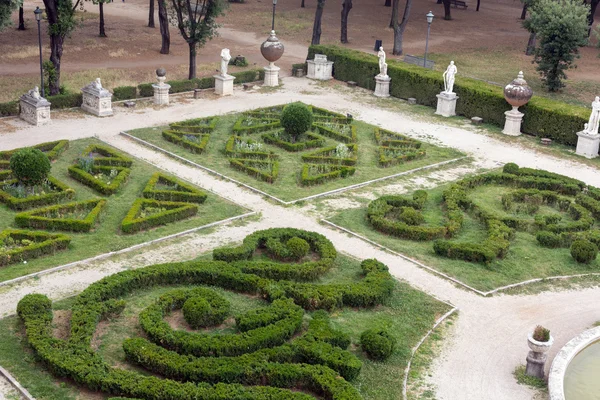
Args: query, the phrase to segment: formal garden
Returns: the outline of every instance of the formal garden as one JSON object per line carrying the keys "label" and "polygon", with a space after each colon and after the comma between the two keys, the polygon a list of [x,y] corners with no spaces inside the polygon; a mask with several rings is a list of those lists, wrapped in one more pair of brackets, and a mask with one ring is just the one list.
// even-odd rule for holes
{"label": "formal garden", "polygon": [[409,137],[398,126],[398,132],[388,131],[353,119],[351,115],[344,115],[301,103],[294,103],[287,106],[287,117],[283,114],[284,105],[253,110],[248,112],[184,121],[165,127],[154,127],[129,131],[128,135],[252,187],[284,201],[291,201],[333,190],[460,158],[465,155],[453,149],[435,146]]}
{"label": "formal garden", "polygon": [[338,253],[332,243],[321,234],[288,228],[276,228],[256,232],[246,237],[240,246],[216,248],[211,255],[193,261],[150,266],[109,276],[91,285],[78,296],[53,303],[46,296],[35,294],[24,297],[18,304],[18,315],[0,320],[0,364],[8,368],[38,399],[96,399],[96,392],[129,398],[178,399],[208,398],[231,399],[307,399],[311,398],[350,399],[396,399],[401,397],[405,369],[413,347],[439,317],[449,310],[448,306],[393,278],[385,265],[375,260],[358,261]]}
{"label": "formal garden", "polygon": [[242,214],[247,210],[168,174],[145,162],[135,159],[95,139],[70,141],[65,140],[40,144],[32,148],[17,149],[0,153],[0,203],[0,240],[0,281],[4,281],[67,263],[118,250]]}

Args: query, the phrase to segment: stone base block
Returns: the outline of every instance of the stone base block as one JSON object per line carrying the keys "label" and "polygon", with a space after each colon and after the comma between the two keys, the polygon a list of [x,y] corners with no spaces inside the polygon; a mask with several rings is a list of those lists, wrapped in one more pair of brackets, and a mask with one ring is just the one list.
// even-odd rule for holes
{"label": "stone base block", "polygon": [[46,102],[48,104],[45,106],[36,106],[22,100],[20,102],[20,118],[32,125],[39,126],[48,124],[51,120],[50,103]]}
{"label": "stone base block", "polygon": [[81,106],[82,110],[99,117],[112,116],[113,114],[112,106],[111,97],[98,97],[88,93],[82,91],[82,104]]}
{"label": "stone base block", "polygon": [[596,134],[590,134],[584,131],[582,131],[577,133],[578,138],[576,150],[576,154],[583,156],[587,158],[593,158],[598,157],[600,140],[600,135]]}
{"label": "stone base block", "polygon": [[233,95],[233,83],[236,77],[229,75],[224,76],[220,75],[214,75],[215,81],[215,94],[222,96]]}
{"label": "stone base block", "polygon": [[279,86],[278,76],[280,68],[273,64],[266,67],[264,67],[265,74],[264,79],[263,86],[268,87],[274,87]]}
{"label": "stone base block", "polygon": [[503,131],[505,135],[513,136],[517,136],[521,135],[521,129],[522,119],[524,114],[518,111],[518,109],[513,108],[512,110],[505,112],[506,119],[505,120],[505,125]]}
{"label": "stone base block", "polygon": [[384,98],[390,96],[389,92],[390,90],[390,84],[391,78],[388,76],[384,76],[378,75],[375,77],[376,83],[376,87],[374,93],[375,96]]}
{"label": "stone base block", "polygon": [[171,86],[163,83],[164,84],[154,84],[152,85],[154,92],[154,104],[157,105],[169,105],[169,91]]}
{"label": "stone base block", "polygon": [[483,123],[483,119],[480,117],[475,117],[477,116],[471,118],[471,120],[472,124],[477,125],[481,125]]}
{"label": "stone base block", "polygon": [[416,105],[417,103],[417,102],[416,98],[408,98],[407,101],[409,105]]}
{"label": "stone base block", "polygon": [[527,362],[526,367],[526,375],[534,377],[541,379],[544,379],[545,375],[544,371],[546,359],[547,359],[547,355],[543,353],[538,353],[530,351],[526,359]]}
{"label": "stone base block", "polygon": [[455,116],[456,102],[458,98],[455,93],[449,93],[443,92],[435,96],[438,98],[437,107],[435,114],[447,117]]}
{"label": "stone base block", "polygon": [[307,78],[319,80],[328,80],[333,79],[332,72],[333,62],[329,61],[321,61],[307,60]]}

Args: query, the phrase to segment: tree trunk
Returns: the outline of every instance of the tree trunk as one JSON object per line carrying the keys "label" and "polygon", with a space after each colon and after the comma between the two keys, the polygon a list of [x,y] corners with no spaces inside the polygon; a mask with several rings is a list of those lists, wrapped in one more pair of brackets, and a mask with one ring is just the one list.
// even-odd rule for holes
{"label": "tree trunk", "polygon": [[590,12],[588,15],[588,23],[589,27],[588,32],[588,37],[591,35],[593,23],[594,23],[594,18],[597,7],[600,2],[600,0],[591,0],[590,8]]}
{"label": "tree trunk", "polygon": [[318,0],[318,2],[315,14],[311,44],[315,45],[320,44],[321,26],[321,22],[325,0]]}
{"label": "tree trunk", "polygon": [[392,1],[390,0],[385,0],[385,2],[384,6],[387,7],[391,7],[392,3]]}
{"label": "tree trunk", "polygon": [[536,35],[533,31],[532,33],[531,31],[527,46],[525,54],[528,55],[532,55],[534,52],[536,44]]}
{"label": "tree trunk", "polygon": [[155,28],[155,20],[154,16],[155,12],[154,10],[155,6],[155,1],[153,0],[149,0],[149,10],[148,27]]}
{"label": "tree trunk", "polygon": [[189,70],[188,79],[195,79],[196,77],[196,56],[197,48],[196,43],[189,43]]}
{"label": "tree trunk", "polygon": [[342,6],[341,17],[341,43],[348,43],[347,33],[347,29],[348,15],[352,7],[352,0],[343,0]]}
{"label": "tree trunk", "polygon": [[482,0],[477,0],[477,2],[476,11],[478,12],[480,8],[480,1]]}
{"label": "tree trunk", "polygon": [[[412,0],[407,0],[406,3],[401,23],[399,25],[396,19],[394,26],[394,40],[393,55],[399,55],[403,54],[403,34],[408,22],[412,4]],[[397,2],[400,0],[395,0],[393,1]]]}
{"label": "tree trunk", "polygon": [[305,8],[305,0],[302,0],[301,3],[301,8]]}
{"label": "tree trunk", "polygon": [[162,39],[162,46],[160,52],[162,54],[169,54],[170,50],[170,36],[169,27],[168,16],[166,8],[165,0],[157,0],[159,8],[159,19],[160,31]]}
{"label": "tree trunk", "polygon": [[102,37],[106,37],[105,28],[104,15],[103,4],[105,3],[101,2],[99,4],[99,16],[100,20],[99,25],[99,36]]}
{"label": "tree trunk", "polygon": [[520,19],[523,20],[527,19],[526,18],[527,11],[528,7],[528,4],[526,3],[524,3]]}
{"label": "tree trunk", "polygon": [[18,30],[25,30],[24,17],[24,10],[22,6],[19,9],[19,21]]}
{"label": "tree trunk", "polygon": [[[63,49],[64,37],[58,33],[50,31],[50,46],[51,50],[50,59],[55,69],[56,79],[52,82],[48,82],[50,95],[56,95],[60,93],[60,72],[61,60]],[[44,0],[48,23],[51,26],[58,23],[58,14],[57,3],[53,0]]]}
{"label": "tree trunk", "polygon": [[444,14],[444,19],[447,20],[451,20],[451,5],[450,0],[443,0],[444,10],[445,16]]}
{"label": "tree trunk", "polygon": [[391,17],[389,25],[390,28],[394,28],[394,24],[397,23],[398,16],[399,2],[395,0],[393,0],[392,3],[392,10]]}

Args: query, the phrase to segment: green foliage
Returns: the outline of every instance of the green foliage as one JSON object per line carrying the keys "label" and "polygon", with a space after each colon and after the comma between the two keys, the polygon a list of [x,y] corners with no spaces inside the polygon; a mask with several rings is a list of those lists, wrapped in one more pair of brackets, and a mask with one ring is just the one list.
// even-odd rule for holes
{"label": "green foliage", "polygon": [[311,110],[305,105],[301,103],[293,103],[284,107],[280,118],[280,122],[286,133],[296,138],[311,129],[313,121],[313,116]]}
{"label": "green foliage", "polygon": [[38,149],[34,148],[23,148],[14,153],[10,159],[10,168],[12,171],[14,176],[24,185],[35,185],[40,184],[46,180],[51,169],[51,165],[48,156]]}
{"label": "green foliage", "polygon": [[380,361],[384,361],[392,355],[396,345],[396,340],[390,333],[383,329],[370,329],[365,331],[361,334],[360,341],[361,347],[368,355],[372,359]]}
{"label": "green foliage", "polygon": [[113,89],[113,100],[116,101],[135,99],[136,99],[137,95],[137,88],[134,86],[121,86]]}
{"label": "green foliage", "polygon": [[344,178],[353,175],[356,171],[356,167],[346,166],[342,166],[319,164],[303,164],[300,183],[305,186],[317,185],[333,179]]}
{"label": "green foliage", "polygon": [[[102,194],[109,195],[116,193],[127,180],[131,172],[130,168],[114,166],[97,166],[93,165],[93,159],[89,158],[79,158],[80,163],[69,167],[68,170],[69,176],[83,184],[90,187]],[[109,183],[104,179],[100,179],[100,175],[108,176],[110,179]],[[90,160],[92,165],[85,165],[87,164],[81,160]]]}
{"label": "green foliage", "polygon": [[301,151],[312,148],[324,146],[325,141],[323,138],[310,132],[306,132],[303,136],[305,136],[305,140],[300,141],[296,141],[293,143],[281,137],[280,132],[271,131],[262,135],[262,137],[264,142],[270,144],[283,148],[287,151],[294,152]]}
{"label": "green foliage", "polygon": [[94,144],[87,147],[82,153],[81,157],[92,157],[94,161],[94,165],[101,166],[113,166],[130,168],[133,162],[130,158],[119,152],[107,146],[98,144]]}
{"label": "green foliage", "polygon": [[533,332],[532,337],[535,340],[539,342],[548,342],[550,339],[550,331],[546,328],[540,325],[537,325]]}
{"label": "green foliage", "polygon": [[[57,205],[46,207],[27,212],[16,214],[15,219],[16,225],[22,228],[29,228],[49,230],[59,230],[77,232],[89,232],[93,226],[98,216],[106,204],[106,200],[89,200],[86,201]],[[85,218],[73,218],[64,215],[73,212],[86,212]]]}
{"label": "green foliage", "polygon": [[143,191],[143,197],[156,200],[174,202],[185,202],[203,204],[207,198],[207,194],[198,188],[192,185],[174,177],[158,172],[151,177]]}
{"label": "green foliage", "polygon": [[290,253],[290,259],[298,260],[306,256],[310,250],[310,246],[308,242],[300,237],[294,237],[289,239],[286,243],[286,245]]}
{"label": "green foliage", "polygon": [[578,55],[579,47],[585,46],[587,42],[589,5],[576,0],[538,0],[533,3],[529,9],[529,18],[523,23],[529,31],[535,32],[538,37],[538,44],[535,50],[535,62],[538,64],[536,68],[542,77],[543,82],[549,91],[557,91],[565,86],[564,81],[567,77],[565,71],[574,67],[574,62]]}
{"label": "green foliage", "polygon": [[273,158],[256,160],[256,159],[229,158],[230,166],[260,180],[270,183],[274,183],[279,174],[279,161]]}
{"label": "green foliage", "polygon": [[[0,189],[0,201],[6,204],[10,209],[17,210],[22,210],[45,205],[54,204],[65,198],[72,198],[74,195],[74,190],[51,176],[48,176],[46,184],[53,189],[54,192],[24,197],[15,197],[10,194],[6,190]],[[17,184],[18,180],[8,180],[1,183],[8,186]]]}
{"label": "green foliage", "polygon": [[593,243],[589,241],[585,240],[575,240],[572,244],[570,249],[571,255],[578,263],[588,264],[597,258],[598,251],[598,247]]}
{"label": "green foliage", "polygon": [[[134,203],[121,223],[121,229],[123,233],[131,234],[154,227],[163,225],[191,217],[197,214],[198,210],[198,206],[190,203],[180,202],[159,201],[146,199],[137,199]],[[144,215],[144,211],[150,209],[155,212]]]}
{"label": "green foliage", "polygon": [[508,163],[504,165],[503,169],[503,173],[517,175],[519,171],[519,167],[517,164],[513,163]]}
{"label": "green foliage", "polygon": [[17,101],[12,101],[4,103],[0,103],[0,117],[9,116],[14,116],[19,115],[19,102]]}
{"label": "green foliage", "polygon": [[192,296],[187,298],[183,304],[182,312],[186,321],[192,328],[197,329],[221,324],[227,317],[230,311],[229,302],[212,290],[202,288],[194,289]]}
{"label": "green foliage", "polygon": [[0,266],[26,261],[46,255],[53,254],[57,251],[66,249],[71,241],[71,237],[61,234],[50,234],[43,232],[36,232],[24,230],[14,230],[10,229],[0,232]]}
{"label": "green foliage", "polygon": [[561,243],[561,239],[560,235],[552,232],[546,231],[539,231],[536,235],[536,239],[541,246],[549,248],[555,248],[560,247]]}
{"label": "green foliage", "polygon": [[47,100],[51,103],[51,109],[77,108],[81,107],[83,101],[81,93],[63,93],[65,94],[60,94],[52,96],[47,96]]}

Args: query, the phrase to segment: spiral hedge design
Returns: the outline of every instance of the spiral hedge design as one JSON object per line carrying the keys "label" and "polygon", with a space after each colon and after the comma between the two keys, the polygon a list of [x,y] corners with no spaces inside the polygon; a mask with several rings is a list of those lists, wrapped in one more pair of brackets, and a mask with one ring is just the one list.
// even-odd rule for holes
{"label": "spiral hedge design", "polygon": [[[294,229],[279,228],[255,232],[247,237],[240,247],[214,249],[212,261],[204,261],[164,264],[126,271],[107,277],[91,285],[78,296],[72,308],[70,336],[67,341],[52,337],[52,303],[46,296],[38,294],[27,295],[19,302],[17,311],[26,328],[27,340],[37,356],[55,376],[69,378],[88,389],[126,398],[161,400],[232,399],[310,399],[315,397],[339,400],[361,399],[360,394],[349,382],[360,374],[361,360],[345,349],[351,344],[348,337],[330,326],[327,311],[343,306],[366,307],[382,304],[392,293],[394,282],[386,266],[375,260],[362,261],[363,278],[355,283],[335,284],[311,283],[332,267],[337,253],[331,242],[320,234]],[[122,345],[128,361],[152,373],[148,375],[112,367],[89,346],[99,322],[108,316],[120,313],[126,304],[122,297],[136,291],[159,286],[183,284],[214,286],[248,295],[259,295],[271,304],[244,313],[235,317],[236,333],[218,335],[193,331],[173,329],[163,318],[171,312],[185,306],[187,302],[201,304],[218,324],[227,315],[228,305],[224,298],[209,288],[174,289],[163,294],[139,314],[139,323],[147,338],[126,338]],[[310,245],[310,256],[293,263],[286,263],[278,259],[279,252],[269,250],[277,240],[284,247],[293,238],[302,239]],[[307,326],[303,328],[304,310],[315,310]]]}

